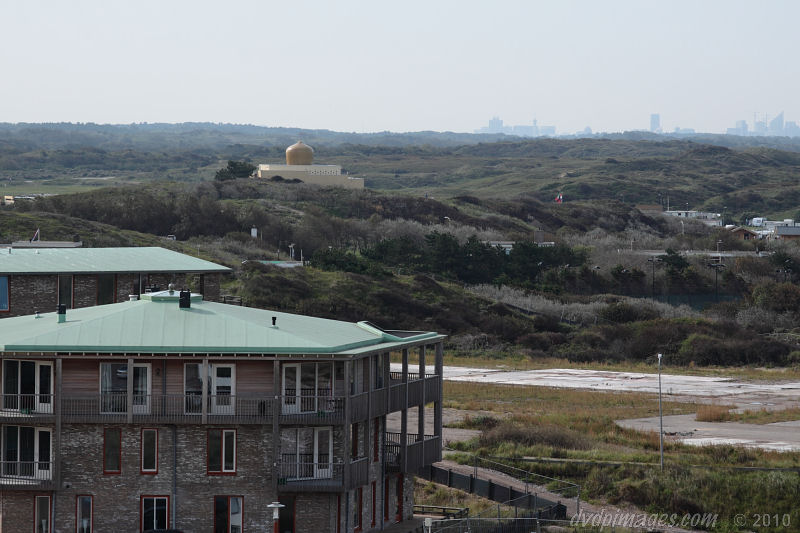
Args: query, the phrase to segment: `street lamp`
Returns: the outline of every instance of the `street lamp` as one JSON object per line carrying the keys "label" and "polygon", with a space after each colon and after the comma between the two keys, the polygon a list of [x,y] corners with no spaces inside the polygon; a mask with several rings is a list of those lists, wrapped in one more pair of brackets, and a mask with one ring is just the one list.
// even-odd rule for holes
{"label": "street lamp", "polygon": [[663,473],[664,462],[663,445],[663,421],[662,400],[661,369],[662,353],[657,353],[658,361],[658,371],[659,393],[659,407],[660,429],[659,435],[660,439],[660,468]]}
{"label": "street lamp", "polygon": [[267,507],[273,510],[273,533],[279,533],[279,514],[281,509],[286,506],[278,502],[273,502],[267,506]]}

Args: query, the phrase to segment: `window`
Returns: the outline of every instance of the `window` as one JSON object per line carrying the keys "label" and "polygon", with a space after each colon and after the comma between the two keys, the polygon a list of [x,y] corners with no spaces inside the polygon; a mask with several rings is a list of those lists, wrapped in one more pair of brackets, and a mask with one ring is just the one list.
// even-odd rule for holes
{"label": "window", "polygon": [[103,474],[121,474],[121,428],[105,428],[104,433],[103,456]]}
{"label": "window", "polygon": [[34,529],[35,533],[51,533],[51,500],[50,496],[44,495],[38,495],[34,497]]}
{"label": "window", "polygon": [[208,474],[220,474],[235,473],[236,469],[236,431],[231,429],[210,429],[208,432],[208,442],[207,446],[208,454]]}
{"label": "window", "polygon": [[362,526],[363,502],[362,498],[363,494],[363,488],[358,488],[353,495],[353,522],[354,532],[362,531]]}
{"label": "window", "polygon": [[169,496],[141,496],[141,531],[147,531],[153,529],[169,529],[168,511],[169,503]]}
{"label": "window", "polygon": [[76,498],[76,533],[92,533],[93,529],[93,517],[92,515],[93,499],[92,495],[78,495]]}
{"label": "window", "polygon": [[215,496],[214,501],[214,533],[241,533],[243,528],[243,498],[238,496]]}
{"label": "window", "polygon": [[376,357],[375,372],[375,389],[382,389],[384,385],[383,384],[384,372],[385,366],[383,353],[379,353]]}
{"label": "window", "polygon": [[[126,413],[128,408],[127,387],[130,372],[126,363],[100,363],[100,370],[101,409],[103,413]],[[133,365],[133,412],[139,414],[148,414],[150,410],[151,378],[150,363],[139,363]]]}
{"label": "window", "polygon": [[208,376],[202,376],[202,363],[186,363],[184,367],[184,380],[185,410],[186,414],[202,414],[202,396],[204,387],[209,383],[209,413],[214,414],[235,414],[235,364],[208,364]]}
{"label": "window", "polygon": [[3,395],[2,408],[7,409],[18,409],[28,412],[52,413],[52,362],[42,362],[6,360],[3,363]]}
{"label": "window", "polygon": [[0,276],[0,312],[9,311],[9,295],[8,276]]}
{"label": "window", "polygon": [[48,480],[52,478],[51,461],[51,430],[47,428],[39,428],[24,426],[5,425],[2,429],[2,475],[32,478],[38,480]]}
{"label": "window", "polygon": [[69,309],[73,307],[73,275],[58,275],[58,305],[64,304]]}
{"label": "window", "polygon": [[101,274],[97,276],[97,284],[96,301],[97,305],[109,304],[115,302],[116,284],[116,276],[113,274]]}
{"label": "window", "polygon": [[158,474],[158,429],[142,429],[141,436],[141,474]]}

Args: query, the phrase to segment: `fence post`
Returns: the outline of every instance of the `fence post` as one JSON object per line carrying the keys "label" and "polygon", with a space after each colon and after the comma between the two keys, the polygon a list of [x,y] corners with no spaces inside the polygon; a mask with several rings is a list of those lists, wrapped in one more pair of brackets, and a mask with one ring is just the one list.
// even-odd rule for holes
{"label": "fence post", "polygon": [[474,456],[474,477],[477,478],[478,476],[478,456]]}

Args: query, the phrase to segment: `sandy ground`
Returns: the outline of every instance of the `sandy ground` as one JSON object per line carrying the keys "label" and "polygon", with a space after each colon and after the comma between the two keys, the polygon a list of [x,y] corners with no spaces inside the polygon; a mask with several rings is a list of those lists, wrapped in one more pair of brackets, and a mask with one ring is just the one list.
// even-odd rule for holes
{"label": "sandy ground", "polygon": [[[800,382],[792,381],[764,383],[739,381],[728,378],[663,374],[661,378],[663,400],[734,405],[738,410],[781,409],[800,406]],[[453,381],[582,389],[611,392],[620,391],[658,394],[658,374],[571,369],[558,369],[515,371],[444,366],[444,380]],[[754,424],[697,422],[693,415],[664,416],[664,430],[669,438],[696,445],[717,444],[732,444],[784,451],[800,450],[800,421],[758,425]],[[658,417],[618,421],[620,425],[647,431],[658,431]],[[445,430],[444,439],[458,440],[471,437],[469,430]],[[409,420],[409,432],[416,432],[416,418],[413,423]],[[401,371],[401,364],[392,364],[392,371]],[[453,409],[450,417],[465,416]],[[445,415],[445,426],[448,419]]]}

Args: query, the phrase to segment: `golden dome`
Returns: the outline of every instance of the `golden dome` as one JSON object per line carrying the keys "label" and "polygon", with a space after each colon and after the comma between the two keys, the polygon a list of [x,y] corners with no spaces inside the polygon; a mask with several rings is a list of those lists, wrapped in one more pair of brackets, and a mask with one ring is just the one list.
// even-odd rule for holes
{"label": "golden dome", "polygon": [[313,161],[313,148],[305,144],[301,141],[299,141],[286,149],[286,161],[287,165],[311,165]]}

